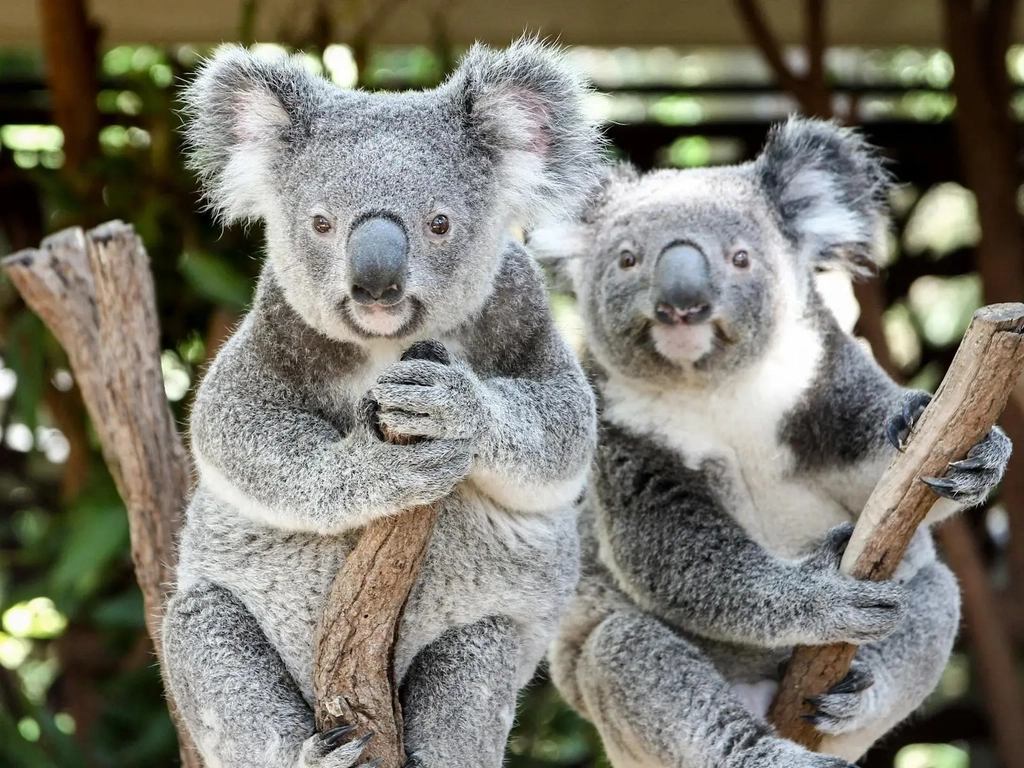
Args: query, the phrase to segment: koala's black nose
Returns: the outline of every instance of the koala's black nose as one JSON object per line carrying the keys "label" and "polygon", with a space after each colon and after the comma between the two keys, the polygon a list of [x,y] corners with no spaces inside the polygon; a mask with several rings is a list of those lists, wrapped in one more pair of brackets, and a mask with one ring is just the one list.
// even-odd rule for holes
{"label": "koala's black nose", "polygon": [[390,218],[374,217],[362,221],[353,228],[348,238],[348,251],[352,272],[351,290],[353,299],[360,304],[368,305],[376,303],[391,305],[396,303],[403,297],[408,261],[408,239],[402,227]]}
{"label": "koala's black nose", "polygon": [[713,292],[708,263],[704,254],[694,246],[686,244],[676,244],[668,247],[661,253],[655,268],[655,315],[660,322],[675,325],[680,323],[697,324],[708,319],[712,311]]}

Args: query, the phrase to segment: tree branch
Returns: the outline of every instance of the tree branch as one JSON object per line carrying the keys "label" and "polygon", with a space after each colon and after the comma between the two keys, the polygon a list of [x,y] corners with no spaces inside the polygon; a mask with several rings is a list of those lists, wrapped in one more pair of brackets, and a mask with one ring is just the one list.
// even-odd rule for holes
{"label": "tree branch", "polygon": [[[80,228],[65,230],[44,240],[40,248],[22,251],[3,260],[2,267],[32,310],[44,321],[67,352],[69,363],[128,514],[135,574],[144,598],[146,625],[159,660],[163,658],[160,631],[165,601],[171,594],[176,560],[176,535],[191,484],[190,466],[165,396],[160,360],[158,317],[148,257],[142,244],[130,226],[113,221],[84,233]],[[179,725],[182,763],[188,768],[200,766],[187,733]]]}
{"label": "tree branch", "polygon": [[805,84],[789,67],[784,60],[781,49],[756,0],[735,0],[735,6],[749,35],[762,54],[781,86],[792,93],[803,106],[805,99]]}
{"label": "tree branch", "polygon": [[[842,562],[842,570],[856,578],[890,579],[901,559],[910,540],[936,498],[920,478],[942,476],[950,462],[964,458],[968,450],[988,433],[1002,411],[1024,367],[1024,304],[1001,304],[978,310],[936,395],[914,427],[903,452],[897,454],[875,488],[858,521]],[[822,734],[799,716],[810,713],[804,700],[823,694],[847,674],[857,648],[853,645],[838,644],[821,648],[796,648],[768,716],[781,735],[814,749],[820,744]]]}
{"label": "tree branch", "polygon": [[[380,759],[380,768],[403,768],[406,763],[403,720],[394,665],[394,651],[405,605],[425,559],[439,511],[439,504],[432,504],[374,521],[365,528],[332,585],[315,637],[314,700],[317,727],[321,732],[344,725],[354,726],[357,737],[374,736],[361,756],[365,760]],[[435,342],[418,342],[403,354],[401,359],[427,359],[446,365],[451,362],[447,350]],[[415,440],[382,433],[384,438],[395,444],[407,444]]]}

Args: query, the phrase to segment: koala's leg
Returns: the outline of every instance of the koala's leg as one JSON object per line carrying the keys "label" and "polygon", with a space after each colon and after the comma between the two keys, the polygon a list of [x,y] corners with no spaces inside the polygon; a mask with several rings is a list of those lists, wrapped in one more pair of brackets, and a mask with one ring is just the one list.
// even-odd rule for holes
{"label": "koala's leg", "polygon": [[317,734],[312,713],[276,650],[269,642],[253,616],[233,594],[218,585],[199,584],[176,594],[168,606],[163,628],[165,663],[170,690],[180,713],[207,765],[223,768],[353,768],[366,742],[346,742],[344,728]]}
{"label": "koala's leg", "polygon": [[418,654],[405,677],[402,693],[406,746],[411,766],[418,768],[449,768],[453,766],[472,766],[476,768],[501,768],[509,731],[514,719],[521,644],[518,632],[511,620],[503,617],[488,617],[472,624],[451,628]]}
{"label": "koala's leg", "polygon": [[959,588],[951,571],[940,562],[934,561],[919,570],[907,584],[910,594],[907,602],[913,607],[895,633],[883,641],[859,648],[850,676],[818,700],[817,727],[827,734],[822,744],[821,750],[852,761],[860,758],[873,743],[911,714],[935,688],[948,661],[959,625],[960,599]]}
{"label": "koala's leg", "polygon": [[652,617],[636,612],[618,612],[605,619],[588,638],[577,661],[575,677],[587,714],[597,727],[614,768],[850,768],[844,759],[813,753],[775,735],[772,728],[749,712],[733,694],[729,684],[699,648]]}

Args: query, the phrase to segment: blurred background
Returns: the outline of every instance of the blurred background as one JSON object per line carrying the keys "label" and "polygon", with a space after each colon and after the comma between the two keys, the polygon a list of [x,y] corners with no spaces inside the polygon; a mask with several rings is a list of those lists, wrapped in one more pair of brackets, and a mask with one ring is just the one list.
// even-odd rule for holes
{"label": "blurred background", "polygon": [[[855,286],[831,284],[839,311],[897,379],[931,390],[938,384],[974,309],[983,303],[1024,299],[1021,149],[1024,90],[1024,21],[1011,0],[473,0],[0,0],[0,255],[33,246],[54,230],[119,218],[134,224],[149,250],[158,290],[166,394],[183,426],[195,382],[249,301],[259,267],[260,231],[220,231],[201,209],[194,178],[181,168],[177,87],[205,53],[222,40],[240,41],[272,56],[301,48],[308,66],[344,87],[399,89],[435,86],[475,38],[502,46],[526,29],[559,39],[596,87],[588,106],[604,125],[615,152],[642,167],[691,167],[741,161],[755,155],[770,124],[793,111],[836,118],[861,128],[888,156],[897,179],[889,263],[880,279]],[[143,620],[142,598],[133,578],[126,517],[59,345],[0,276],[0,766],[157,768],[177,764],[176,744]],[[964,590],[966,624],[942,683],[922,711],[861,763],[877,768],[1022,768],[1024,761],[1024,394],[1017,393],[1002,422],[1019,447],[1003,488],[991,504],[947,525],[939,538]],[[523,698],[507,761],[515,768],[606,766],[594,731],[563,705],[542,672]],[[570,335],[574,327],[569,299],[553,295],[553,304]]]}

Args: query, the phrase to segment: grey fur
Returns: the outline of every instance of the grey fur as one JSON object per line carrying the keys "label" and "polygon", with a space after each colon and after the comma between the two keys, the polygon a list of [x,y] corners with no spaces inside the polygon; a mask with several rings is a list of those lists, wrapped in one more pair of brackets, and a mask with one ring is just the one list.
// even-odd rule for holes
{"label": "grey fur", "polygon": [[[574,503],[582,489],[596,439],[593,396],[578,364],[552,324],[541,272],[509,234],[510,225],[571,210],[586,196],[599,168],[599,141],[580,109],[584,88],[550,47],[525,38],[503,52],[475,46],[445,85],[420,93],[373,94],[341,90],[306,72],[294,58],[267,62],[231,46],[217,53],[186,92],[190,154],[213,206],[228,220],[259,219],[266,225],[267,257],[252,309],[218,355],[202,382],[191,418],[191,442],[200,476],[182,536],[177,593],[168,607],[163,631],[170,691],[210,768],[346,768],[360,763],[361,744],[345,740],[344,732],[315,733],[312,711],[313,634],[329,585],[367,522],[412,506],[441,501],[438,526],[403,618],[394,660],[406,709],[406,744],[415,766],[500,766],[518,690],[529,680],[572,594],[579,568]],[[396,223],[409,243],[404,298],[385,314],[351,301],[346,233],[370,215]],[[433,360],[399,358],[405,349],[426,338],[440,342],[448,353]],[[380,440],[379,424],[422,441],[400,447]],[[433,233],[427,224],[439,213],[450,218],[450,232]]]}
{"label": "grey fur", "polygon": [[[632,766],[740,767],[840,766],[861,756],[870,745],[911,713],[934,687],[951,651],[959,619],[959,593],[951,572],[938,560],[928,530],[918,533],[893,582],[856,582],[836,572],[840,555],[861,508],[928,396],[906,391],[890,380],[859,343],[842,331],[815,288],[815,272],[826,265],[857,273],[878,260],[879,235],[885,232],[887,178],[880,161],[855,133],[824,122],[794,119],[773,131],[759,159],[733,167],[640,174],[620,167],[577,224],[541,228],[530,235],[529,246],[573,285],[585,325],[588,367],[599,398],[599,447],[595,469],[581,512],[583,564],[579,590],[551,652],[554,681],[570,702],[597,724],[616,768]],[[812,754],[778,738],[762,719],[777,685],[779,666],[794,645],[839,642],[860,644],[853,675],[818,701],[818,726],[826,733],[825,754]],[[705,255],[710,316],[706,322],[659,322],[655,262],[679,244]],[[1007,437],[998,428],[934,486],[946,497],[935,504],[929,522],[983,499],[1001,479],[1011,449]]]}

